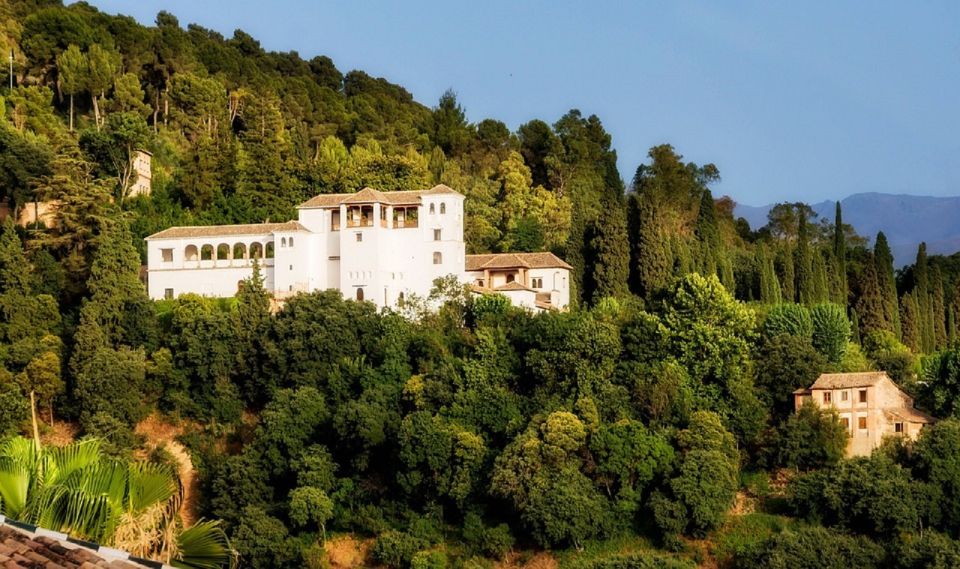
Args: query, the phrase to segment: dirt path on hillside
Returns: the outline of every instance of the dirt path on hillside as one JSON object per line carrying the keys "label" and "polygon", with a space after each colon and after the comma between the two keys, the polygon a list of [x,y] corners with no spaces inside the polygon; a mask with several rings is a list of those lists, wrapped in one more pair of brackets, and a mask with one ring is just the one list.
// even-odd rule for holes
{"label": "dirt path on hillside", "polygon": [[154,412],[136,427],[136,433],[142,435],[146,438],[146,446],[151,449],[161,446],[173,457],[177,464],[177,473],[183,487],[183,500],[181,504],[179,513],[184,527],[191,527],[197,520],[197,502],[199,494],[199,481],[189,453],[183,445],[176,440],[183,430],[164,421]]}

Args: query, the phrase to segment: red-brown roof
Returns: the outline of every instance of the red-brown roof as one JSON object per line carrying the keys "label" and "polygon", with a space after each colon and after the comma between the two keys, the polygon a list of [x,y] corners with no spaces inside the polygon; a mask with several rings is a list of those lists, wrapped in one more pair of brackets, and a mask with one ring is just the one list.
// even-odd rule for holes
{"label": "red-brown roof", "polygon": [[812,390],[821,389],[838,389],[873,386],[885,378],[890,380],[885,371],[873,371],[871,372],[839,373],[829,373],[821,374],[815,382],[808,388]]}
{"label": "red-brown roof", "polygon": [[172,227],[149,236],[145,239],[164,239],[187,238],[241,236],[257,236],[276,232],[307,231],[305,227],[295,220],[283,223],[269,223],[234,225],[188,226]]}
{"label": "red-brown roof", "polygon": [[421,203],[421,197],[427,195],[437,195],[441,194],[462,195],[444,184],[439,184],[428,190],[406,191],[381,191],[366,187],[355,193],[331,194],[320,194],[301,204],[299,208],[315,208],[334,207],[344,203],[384,203],[394,205],[415,205]]}
{"label": "red-brown roof", "polygon": [[493,290],[497,292],[505,292],[520,291],[537,292],[533,289],[523,285],[519,282],[513,281],[500,286],[495,287]]}
{"label": "red-brown roof", "polygon": [[532,253],[510,253],[466,255],[466,271],[480,271],[485,269],[538,268],[564,268],[572,271],[571,266],[551,252],[536,252]]}
{"label": "red-brown roof", "polygon": [[0,567],[22,569],[94,569],[99,568],[122,569],[142,569],[149,566],[122,552],[110,549],[100,549],[92,543],[92,548],[72,541],[57,533],[36,529],[32,531],[6,524],[0,516]]}

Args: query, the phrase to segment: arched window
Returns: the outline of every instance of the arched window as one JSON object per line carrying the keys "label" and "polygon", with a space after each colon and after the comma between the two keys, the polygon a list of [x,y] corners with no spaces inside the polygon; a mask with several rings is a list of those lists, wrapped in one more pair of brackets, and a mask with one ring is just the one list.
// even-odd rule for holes
{"label": "arched window", "polygon": [[236,243],[233,248],[233,259],[237,260],[238,259],[245,259],[247,250],[246,249],[246,245],[242,243]]}
{"label": "arched window", "polygon": [[230,257],[230,246],[226,243],[218,245],[217,250],[217,260],[228,260]]}
{"label": "arched window", "polygon": [[431,203],[429,207],[429,213],[431,214],[435,214],[435,204]]}
{"label": "arched window", "polygon": [[281,239],[281,246],[282,248],[286,247],[287,243],[286,238],[284,237],[282,238]]}
{"label": "arched window", "polygon": [[441,202],[440,207],[440,213],[441,215],[446,213],[446,206],[445,202]]}
{"label": "arched window", "polygon": [[437,265],[442,264],[442,253],[440,252],[433,252],[433,264]]}
{"label": "arched window", "polygon": [[404,293],[402,292],[401,291],[398,295],[398,302],[402,303],[404,301],[405,297]]}
{"label": "arched window", "polygon": [[185,249],[185,259],[188,261],[198,261],[198,251],[197,246],[193,245],[188,245]]}
{"label": "arched window", "polygon": [[359,301],[363,301],[364,299],[364,293],[363,288],[357,288],[356,295],[356,300]]}
{"label": "arched window", "polygon": [[263,245],[257,242],[255,242],[250,245],[249,252],[249,257],[252,259],[263,259]]}
{"label": "arched window", "polygon": [[506,276],[506,281],[507,283],[511,283],[515,281],[515,275],[511,273]]}
{"label": "arched window", "polygon": [[265,258],[270,259],[274,258],[274,243],[275,242],[271,241],[266,243],[266,249]]}
{"label": "arched window", "polygon": [[292,247],[294,246],[294,238],[292,237],[290,237],[288,243],[289,246]]}
{"label": "arched window", "polygon": [[212,260],[213,258],[214,250],[212,245],[206,244],[201,247],[201,260],[203,261]]}

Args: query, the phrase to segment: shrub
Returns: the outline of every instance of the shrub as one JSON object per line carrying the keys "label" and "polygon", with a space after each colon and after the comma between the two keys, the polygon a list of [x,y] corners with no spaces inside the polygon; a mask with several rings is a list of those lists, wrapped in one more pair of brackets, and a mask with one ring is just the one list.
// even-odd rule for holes
{"label": "shrub", "polygon": [[429,547],[429,543],[423,540],[402,532],[392,530],[381,533],[371,551],[372,558],[379,563],[396,568],[402,568],[409,567],[415,555],[420,551]]}
{"label": "shrub", "polygon": [[865,537],[855,537],[833,532],[821,527],[810,527],[776,534],[748,549],[735,557],[733,565],[734,569],[846,569],[853,567],[860,569],[880,568],[885,555],[883,548]]}
{"label": "shrub", "polygon": [[781,303],[771,308],[763,324],[763,335],[769,339],[784,335],[797,337],[805,339],[811,339],[813,332],[813,325],[810,312],[804,305],[789,303]]}
{"label": "shrub", "polygon": [[694,569],[696,566],[693,561],[651,552],[632,552],[634,553],[618,554],[574,565],[575,569]]}

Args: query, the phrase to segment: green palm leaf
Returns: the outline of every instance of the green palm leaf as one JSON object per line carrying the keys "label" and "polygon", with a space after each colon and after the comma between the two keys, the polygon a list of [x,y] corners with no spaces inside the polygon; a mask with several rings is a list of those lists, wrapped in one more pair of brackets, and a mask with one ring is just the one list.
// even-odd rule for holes
{"label": "green palm leaf", "polygon": [[201,521],[189,528],[185,529],[180,533],[177,544],[178,551],[171,563],[175,567],[190,569],[216,569],[230,565],[233,558],[228,539],[218,521]]}

